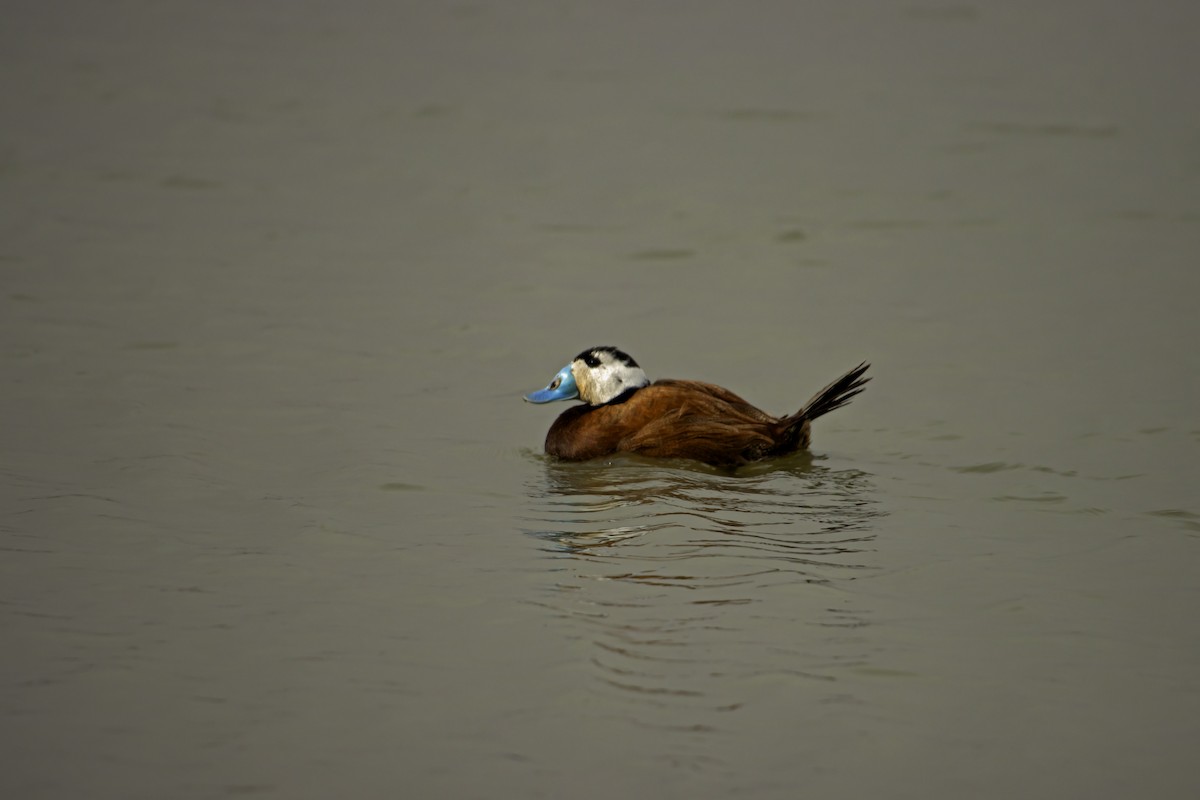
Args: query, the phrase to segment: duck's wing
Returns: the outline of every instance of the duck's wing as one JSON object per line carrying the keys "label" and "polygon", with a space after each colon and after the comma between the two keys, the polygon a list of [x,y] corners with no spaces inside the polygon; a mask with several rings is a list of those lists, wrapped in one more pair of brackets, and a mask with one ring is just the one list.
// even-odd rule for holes
{"label": "duck's wing", "polygon": [[629,431],[618,446],[620,450],[659,458],[689,458],[716,465],[735,466],[759,457],[773,445],[772,432],[778,420],[751,405],[731,391],[715,385],[692,381],[662,380],[639,392],[641,404],[648,406],[642,423]]}
{"label": "duck's wing", "polygon": [[677,458],[692,459],[719,466],[737,466],[759,458],[773,446],[773,439],[764,432],[764,427],[722,423],[710,420],[675,420],[664,418],[648,424],[622,441],[619,446],[622,451],[660,458]]}
{"label": "duck's wing", "polygon": [[718,385],[697,381],[669,379],[655,381],[652,386],[669,388],[671,394],[682,399],[693,408],[692,415],[711,417],[719,420],[723,418],[744,418],[764,422],[775,422],[775,418],[754,406],[733,392]]}

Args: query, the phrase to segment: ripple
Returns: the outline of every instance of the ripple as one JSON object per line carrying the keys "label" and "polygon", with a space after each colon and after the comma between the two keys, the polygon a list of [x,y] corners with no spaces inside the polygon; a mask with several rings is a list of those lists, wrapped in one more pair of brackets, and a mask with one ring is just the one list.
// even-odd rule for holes
{"label": "ripple", "polygon": [[1144,512],[1148,515],[1174,521],[1182,528],[1189,531],[1200,532],[1200,514],[1183,509],[1161,509]]}
{"label": "ripple", "polygon": [[696,464],[623,456],[606,461],[576,464],[542,460],[543,469],[528,478],[524,530],[537,539],[555,568],[548,572],[544,593],[531,601],[546,609],[565,628],[564,637],[588,643],[593,680],[587,689],[623,709],[634,724],[657,727],[683,713],[694,719],[694,732],[719,733],[730,708],[740,708],[761,691],[762,682],[796,682],[826,693],[840,670],[870,662],[861,639],[847,632],[872,624],[870,613],[853,605],[847,583],[872,574],[871,553],[882,513],[873,497],[872,477],[858,470],[832,470],[804,455],[727,472]]}
{"label": "ripple", "polygon": [[813,466],[806,460],[782,469],[734,475],[698,468],[646,464],[642,459],[622,458],[607,462],[580,464],[546,462],[545,481],[528,488],[536,506],[525,518],[527,532],[545,541],[547,548],[562,552],[579,552],[657,533],[654,555],[628,552],[614,556],[666,560],[738,556],[755,559],[764,554],[781,562],[822,564],[837,569],[863,567],[840,557],[861,552],[869,542],[869,536],[848,535],[879,514],[861,495],[866,475],[856,471],[837,472]]}
{"label": "ripple", "polygon": [[1115,125],[1099,124],[1082,124],[1070,122],[1052,122],[1034,123],[999,121],[981,121],[970,126],[975,130],[1005,136],[1060,137],[1086,139],[1103,139],[1112,138],[1118,135],[1119,130]]}

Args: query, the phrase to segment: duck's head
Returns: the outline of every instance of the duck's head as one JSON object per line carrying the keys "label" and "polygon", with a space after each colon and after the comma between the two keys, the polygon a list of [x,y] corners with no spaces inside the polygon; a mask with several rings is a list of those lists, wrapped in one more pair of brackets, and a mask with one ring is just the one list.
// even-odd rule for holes
{"label": "duck's head", "polygon": [[626,392],[650,384],[646,374],[632,357],[615,347],[603,346],[588,349],[581,353],[557,373],[546,388],[526,395],[524,399],[533,403],[544,403],[560,400],[579,399],[591,406],[598,406],[613,401]]}

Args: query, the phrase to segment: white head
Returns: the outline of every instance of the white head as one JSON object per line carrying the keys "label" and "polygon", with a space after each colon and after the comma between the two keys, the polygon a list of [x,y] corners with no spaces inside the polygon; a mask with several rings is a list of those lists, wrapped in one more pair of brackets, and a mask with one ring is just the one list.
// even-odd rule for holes
{"label": "white head", "polygon": [[602,405],[614,400],[627,391],[648,385],[650,381],[634,359],[619,349],[609,346],[589,348],[577,356],[570,364],[560,372],[546,389],[527,395],[527,401],[538,403],[577,398],[592,406]]}
{"label": "white head", "polygon": [[643,387],[650,383],[645,373],[631,356],[614,347],[606,346],[592,348],[580,354],[573,360],[571,367],[578,389],[580,399],[592,406],[605,404],[615,399],[628,390]]}

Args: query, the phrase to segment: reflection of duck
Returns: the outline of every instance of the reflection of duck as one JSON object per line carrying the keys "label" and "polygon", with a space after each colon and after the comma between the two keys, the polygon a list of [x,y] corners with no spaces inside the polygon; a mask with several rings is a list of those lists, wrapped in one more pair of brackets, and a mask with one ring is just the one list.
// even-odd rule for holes
{"label": "reflection of duck", "polygon": [[[661,561],[689,560],[689,569],[668,573],[684,575],[722,573],[730,564],[712,556],[734,559],[767,557],[794,565],[787,569],[810,576],[799,564],[859,569],[858,559],[845,560],[840,557],[865,550],[861,543],[873,539],[869,523],[880,514],[871,496],[870,476],[858,470],[835,470],[814,464],[807,452],[761,462],[740,470],[736,477],[693,461],[654,459],[625,454],[581,463],[546,459],[543,472],[534,473],[528,489],[536,505],[525,518],[528,533],[549,543],[550,550],[580,553],[656,534],[640,545],[654,550],[621,551],[623,557],[646,559],[646,570]],[[740,561],[736,569],[741,575],[746,565]],[[785,567],[779,562],[769,568],[774,571]],[[703,563],[690,561],[703,555]]]}
{"label": "reflection of duck", "polygon": [[558,373],[546,388],[525,396],[533,404],[580,398],[585,404],[571,408],[559,416],[546,435],[546,453],[565,460],[584,460],[625,452],[655,457],[692,459],[719,466],[730,467],[807,449],[811,438],[811,421],[844,405],[862,390],[869,378],[862,377],[869,365],[864,362],[820,391],[796,413],[778,418],[763,412],[730,391],[711,384],[694,381],[663,379],[651,383],[634,359],[615,347],[596,347],[584,351]]}

